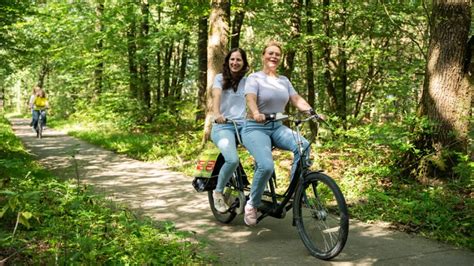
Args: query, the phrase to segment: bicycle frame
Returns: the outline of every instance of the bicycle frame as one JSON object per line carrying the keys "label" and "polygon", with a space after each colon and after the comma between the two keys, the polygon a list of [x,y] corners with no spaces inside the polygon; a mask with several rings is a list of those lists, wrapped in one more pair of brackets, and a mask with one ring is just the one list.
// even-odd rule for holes
{"label": "bicycle frame", "polygon": [[[264,192],[264,196],[270,197],[272,199],[262,199],[262,205],[258,207],[262,214],[257,219],[258,222],[267,216],[271,216],[277,218],[284,218],[287,211],[291,209],[293,206],[292,198],[297,188],[299,183],[308,171],[308,165],[305,160],[306,156],[309,151],[310,145],[304,150],[300,129],[303,123],[318,116],[312,116],[302,120],[297,120],[295,121],[296,136],[295,134],[298,150],[301,159],[297,161],[297,166],[294,172],[289,185],[285,192],[279,195],[276,191],[276,176],[274,172],[268,183],[270,191]],[[240,191],[244,191],[248,182],[247,175],[240,163],[233,178],[235,187]],[[221,167],[224,162],[224,159],[220,153],[216,160],[216,161],[212,176],[217,176]],[[236,122],[232,120],[227,120],[227,123],[233,123],[238,143],[242,145]],[[276,114],[270,118],[275,121]],[[287,116],[283,116],[283,120],[287,118]],[[231,205],[230,209],[236,206]]]}
{"label": "bicycle frame", "polygon": [[[274,171],[268,182],[269,191],[265,191],[258,209],[261,215],[257,217],[257,223],[266,217],[284,218],[288,210],[293,209],[292,225],[296,227],[302,241],[312,256],[325,260],[332,259],[342,251],[347,240],[349,227],[349,217],[346,203],[343,194],[335,181],[321,170],[317,171],[310,170],[309,151],[314,138],[310,138],[308,147],[303,146],[301,131],[303,123],[314,119],[316,123],[316,136],[319,128],[319,121],[326,122],[315,114],[307,118],[291,120],[295,123],[293,130],[295,139],[298,149],[299,160],[295,162],[295,168],[292,174],[290,183],[283,194],[277,194],[276,189],[276,176]],[[229,223],[239,214],[243,213],[246,202],[249,198],[248,178],[240,163],[238,167],[233,174],[223,193],[224,199],[229,208],[226,212],[217,211],[214,204],[213,190],[208,190],[208,197],[211,209],[215,218],[222,223]],[[223,156],[219,154],[211,176],[216,178],[224,161]],[[240,136],[236,136],[240,144]],[[237,126],[234,124],[237,133]]]}

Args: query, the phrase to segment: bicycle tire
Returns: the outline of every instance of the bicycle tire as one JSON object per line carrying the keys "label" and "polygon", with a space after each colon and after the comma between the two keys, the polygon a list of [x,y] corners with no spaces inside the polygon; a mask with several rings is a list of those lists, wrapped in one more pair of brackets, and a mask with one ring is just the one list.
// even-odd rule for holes
{"label": "bicycle tire", "polygon": [[43,126],[39,124],[38,127],[38,135],[37,133],[38,137],[39,138],[40,138],[41,140],[43,131]]}
{"label": "bicycle tire", "polygon": [[318,172],[312,172],[304,178],[303,183],[299,185],[295,194],[295,199],[293,213],[298,232],[305,246],[314,257],[325,260],[329,260],[337,256],[343,249],[347,240],[349,227],[349,218],[347,206],[343,194],[333,179],[325,174]]}

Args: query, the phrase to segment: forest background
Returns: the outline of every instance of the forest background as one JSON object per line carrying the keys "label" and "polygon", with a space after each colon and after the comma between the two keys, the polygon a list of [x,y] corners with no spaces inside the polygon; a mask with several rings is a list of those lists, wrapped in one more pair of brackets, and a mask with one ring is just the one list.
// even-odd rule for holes
{"label": "forest background", "polygon": [[[45,89],[51,105],[49,113],[51,125],[64,128],[74,135],[113,150],[143,160],[159,160],[190,175],[210,128],[208,116],[210,90],[214,76],[221,71],[224,55],[231,47],[241,47],[247,51],[252,72],[260,70],[262,49],[267,40],[276,39],[284,45],[284,57],[280,73],[290,78],[295,88],[315,109],[328,117],[331,128],[323,130],[315,150],[315,167],[324,169],[339,182],[349,203],[352,217],[365,221],[384,220],[399,229],[474,249],[472,172],[474,168],[472,142],[472,70],[473,30],[471,1],[408,1],[252,0],[114,1],[109,0],[81,1],[8,1],[1,2],[0,53],[0,104],[6,112],[28,114],[26,104],[33,87],[37,85]],[[290,154],[276,152],[279,173],[288,171]],[[243,151],[242,159],[250,164],[252,159]],[[2,202],[8,202],[8,196],[2,196]]]}

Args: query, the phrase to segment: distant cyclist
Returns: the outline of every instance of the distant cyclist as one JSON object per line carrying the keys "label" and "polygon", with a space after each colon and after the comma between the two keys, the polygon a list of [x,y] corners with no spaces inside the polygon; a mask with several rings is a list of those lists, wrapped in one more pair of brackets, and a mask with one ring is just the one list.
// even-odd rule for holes
{"label": "distant cyclist", "polygon": [[212,88],[212,95],[214,122],[211,133],[211,138],[214,143],[219,149],[225,160],[225,161],[219,172],[217,186],[213,193],[214,203],[216,210],[222,213],[226,212],[229,207],[224,200],[223,193],[224,187],[239,164],[239,159],[237,151],[235,135],[235,129],[233,124],[226,123],[226,118],[235,121],[239,131],[239,133],[245,120],[246,112],[246,103],[244,95],[245,79],[245,75],[249,68],[247,58],[245,51],[239,48],[234,48],[226,55],[223,68],[223,73],[216,75]]}
{"label": "distant cyclist", "polygon": [[37,93],[40,89],[40,87],[39,86],[35,86],[32,91],[32,95],[31,93],[28,103],[28,109],[30,110],[32,119],[30,123],[30,127],[32,127],[34,131],[33,123],[34,109],[34,101]]}
{"label": "distant cyclist", "polygon": [[38,121],[41,110],[42,112],[43,110],[44,114],[42,122],[44,128],[46,125],[46,109],[50,107],[49,106],[48,100],[46,96],[46,94],[43,89],[39,88],[39,89],[36,93],[33,104],[33,126],[36,131],[38,131]]}

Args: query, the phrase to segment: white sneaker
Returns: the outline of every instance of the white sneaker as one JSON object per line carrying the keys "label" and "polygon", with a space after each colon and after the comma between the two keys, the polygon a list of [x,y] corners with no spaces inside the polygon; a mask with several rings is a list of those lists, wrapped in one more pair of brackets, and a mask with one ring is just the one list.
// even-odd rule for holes
{"label": "white sneaker", "polygon": [[255,226],[257,222],[257,208],[252,207],[252,206],[247,203],[244,210],[245,211],[244,218],[244,222],[249,226]]}
{"label": "white sneaker", "polygon": [[221,192],[213,191],[214,206],[217,211],[221,213],[223,213],[227,212],[229,208],[225,202],[223,195]]}
{"label": "white sneaker", "polygon": [[31,127],[31,129],[33,133],[37,133],[34,127]]}

